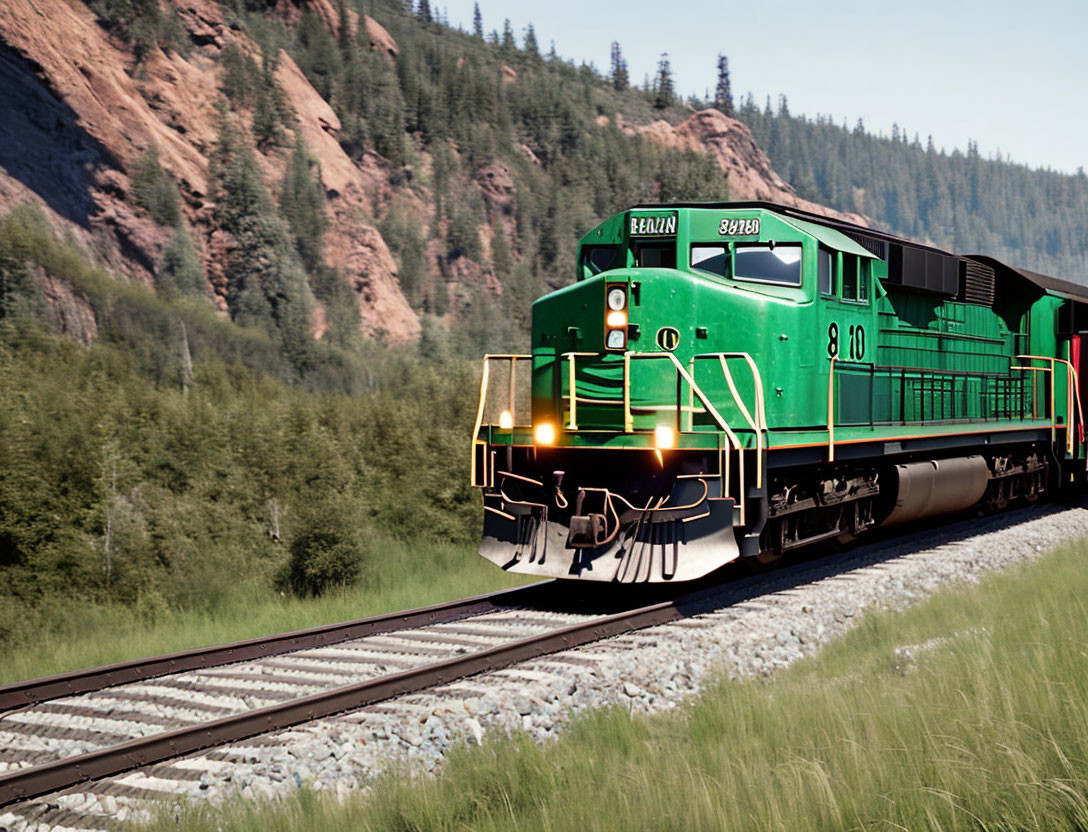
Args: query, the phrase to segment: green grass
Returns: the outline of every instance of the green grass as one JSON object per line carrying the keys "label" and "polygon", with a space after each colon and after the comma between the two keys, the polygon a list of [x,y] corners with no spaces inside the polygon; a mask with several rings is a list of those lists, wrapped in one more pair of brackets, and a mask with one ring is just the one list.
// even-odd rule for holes
{"label": "green grass", "polygon": [[476,555],[469,547],[431,543],[411,544],[388,540],[375,545],[376,565],[367,582],[316,598],[299,599],[270,590],[265,582],[239,577],[239,584],[218,597],[214,608],[173,609],[163,604],[101,604],[56,599],[34,610],[42,635],[35,643],[0,654],[0,682],[8,682],[156,654],[299,629],[445,601],[530,581],[527,577],[507,574]]}
{"label": "green grass", "polygon": [[[669,714],[645,717],[615,709],[586,715],[558,740],[539,747],[526,738],[496,741],[452,754],[443,776],[432,780],[398,773],[381,779],[367,797],[340,805],[307,792],[276,804],[192,808],[155,828],[189,832],[220,830],[550,830],[799,830],[868,829],[1015,830],[1088,829],[1088,594],[1087,545],[1080,543],[1047,556],[1043,561],[988,578],[980,586],[947,590],[904,614],[868,614],[860,626],[819,654],[765,681],[719,682],[698,700]],[[914,662],[904,664],[895,647],[923,644]]]}

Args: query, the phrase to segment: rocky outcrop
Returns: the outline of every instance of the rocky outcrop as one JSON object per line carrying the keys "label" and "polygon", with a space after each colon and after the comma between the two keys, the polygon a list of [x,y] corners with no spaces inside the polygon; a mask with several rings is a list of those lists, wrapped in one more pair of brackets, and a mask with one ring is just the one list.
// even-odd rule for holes
{"label": "rocky outcrop", "polygon": [[395,58],[401,53],[395,40],[383,26],[367,14],[364,21],[365,29],[371,49],[382,52],[391,58]]}
{"label": "rocky outcrop", "polygon": [[313,88],[291,58],[282,52],[277,77],[297,117],[299,130],[309,150],[317,160],[328,200],[330,224],[326,237],[326,257],[332,267],[337,268],[357,293],[364,334],[373,335],[380,329],[388,341],[413,340],[420,334],[420,322],[400,290],[397,278],[397,265],[384,240],[367,218],[374,214],[369,195],[389,188],[388,178],[377,164],[358,165],[345,154],[337,138],[341,125],[333,109]]}
{"label": "rocky outcrop", "polygon": [[[0,84],[11,93],[0,128],[0,210],[31,200],[46,208],[56,226],[70,229],[113,270],[149,285],[169,234],[126,199],[130,186],[126,170],[154,144],[161,164],[180,186],[188,219],[201,235],[209,278],[221,309],[225,307],[225,283],[219,267],[228,243],[213,227],[206,174],[217,131],[217,105],[220,101],[218,54],[231,41],[253,54],[258,50],[242,33],[229,29],[213,0],[175,0],[179,15],[195,47],[188,57],[153,50],[134,73],[131,55],[99,26],[88,7],[66,0],[8,0],[0,19]],[[396,265],[381,237],[365,218],[374,214],[370,196],[386,194],[391,187],[380,163],[370,158],[358,164],[346,155],[338,143],[339,120],[286,53],[281,55],[277,78],[298,121],[298,129],[319,166],[328,197],[331,226],[327,248],[328,260],[358,292],[364,330],[369,334],[381,327],[389,340],[415,339],[420,323],[399,290]],[[274,150],[259,159],[267,183],[274,191],[283,175],[286,153]],[[395,57],[400,49],[384,29],[371,20],[366,29],[376,47]],[[340,18],[331,0],[315,0],[309,5],[335,33]],[[315,320],[315,336],[323,327]]]}
{"label": "rocky outcrop", "polygon": [[732,200],[758,200],[774,202],[868,226],[868,220],[860,215],[840,212],[799,197],[791,186],[774,171],[768,158],[755,141],[746,125],[714,109],[708,109],[696,113],[675,127],[664,121],[657,121],[645,126],[623,125],[622,117],[617,116],[617,124],[628,133],[642,135],[675,149],[709,153],[726,176]]}

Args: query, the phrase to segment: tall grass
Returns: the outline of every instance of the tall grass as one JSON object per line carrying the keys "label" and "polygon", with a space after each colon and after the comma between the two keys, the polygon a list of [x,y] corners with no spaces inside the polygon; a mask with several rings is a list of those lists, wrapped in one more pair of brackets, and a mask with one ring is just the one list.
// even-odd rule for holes
{"label": "tall grass", "polygon": [[130,606],[53,598],[34,610],[40,635],[37,640],[0,654],[0,683],[129,659],[309,627],[444,601],[530,581],[526,578],[503,572],[476,555],[470,546],[434,543],[411,544],[391,539],[375,543],[374,569],[365,583],[333,591],[319,598],[300,599],[270,591],[265,581],[240,579],[216,598],[214,606],[181,608],[147,603]]}
{"label": "tall grass", "polygon": [[[383,777],[367,797],[339,805],[307,794],[273,805],[191,809],[161,827],[185,830],[550,830],[799,830],[866,829],[1017,830],[1088,829],[1088,572],[1084,568],[1088,547],[1082,543],[1048,556],[1041,562],[989,578],[981,586],[948,590],[904,614],[874,614],[823,653],[765,681],[718,682],[696,702],[665,715],[644,717],[617,709],[586,715],[560,740],[539,746],[524,738],[496,741],[451,755],[444,775],[431,781],[402,774]],[[895,649],[909,646],[912,658]]]}

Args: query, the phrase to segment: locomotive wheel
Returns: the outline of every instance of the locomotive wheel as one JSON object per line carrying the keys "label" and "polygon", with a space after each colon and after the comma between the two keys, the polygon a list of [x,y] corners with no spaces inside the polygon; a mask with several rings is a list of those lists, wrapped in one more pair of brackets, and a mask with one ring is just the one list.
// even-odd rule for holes
{"label": "locomotive wheel", "polygon": [[774,564],[780,560],[782,556],[781,552],[778,552],[772,549],[761,549],[755,559],[762,565],[767,566]]}

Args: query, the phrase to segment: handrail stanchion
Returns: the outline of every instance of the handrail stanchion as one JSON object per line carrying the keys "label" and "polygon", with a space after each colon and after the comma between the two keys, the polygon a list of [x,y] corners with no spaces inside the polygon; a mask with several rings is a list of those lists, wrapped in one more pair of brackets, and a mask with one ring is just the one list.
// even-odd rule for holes
{"label": "handrail stanchion", "polygon": [[623,358],[624,365],[623,369],[624,373],[623,396],[624,418],[624,432],[629,433],[633,431],[633,417],[631,411],[630,388],[631,357],[633,353],[625,352]]}
{"label": "handrail stanchion", "polygon": [[577,430],[577,421],[576,417],[577,403],[576,372],[576,356],[573,352],[568,354],[569,368],[569,428],[572,432]]}
{"label": "handrail stanchion", "polygon": [[828,429],[828,462],[834,462],[834,371],[837,354],[830,356],[830,363],[828,387],[827,419]]}
{"label": "handrail stanchion", "polygon": [[489,378],[489,371],[490,355],[484,355],[480,395],[472,440],[472,448],[470,470],[470,486],[477,486],[476,467],[476,448],[480,445],[479,434],[482,423],[486,402]]}

